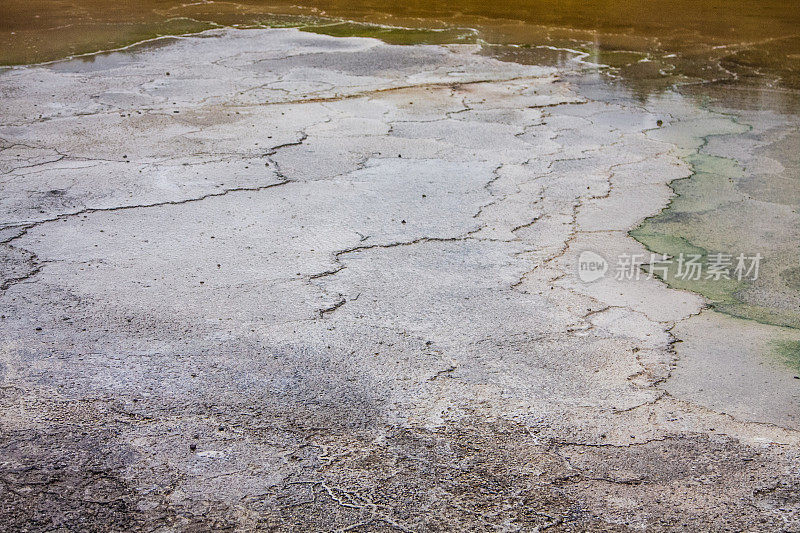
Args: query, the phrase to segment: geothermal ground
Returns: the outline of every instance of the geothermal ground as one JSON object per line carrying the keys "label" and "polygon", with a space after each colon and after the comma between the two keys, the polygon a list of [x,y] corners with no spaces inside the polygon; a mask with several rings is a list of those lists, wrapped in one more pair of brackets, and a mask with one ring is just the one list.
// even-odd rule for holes
{"label": "geothermal ground", "polygon": [[[771,342],[764,326],[705,311],[702,297],[650,278],[579,280],[575,260],[585,250],[611,258],[646,251],[628,232],[665,207],[674,193],[667,183],[692,174],[683,156],[694,139],[735,129],[729,120],[670,95],[645,104],[587,98],[555,69],[506,63],[476,54],[476,47],[390,46],[368,39],[326,37],[289,30],[218,30],[113,54],[9,70],[0,75],[0,312],[0,521],[12,530],[217,530],[343,531],[798,530],[800,521],[796,379],[778,363],[756,359],[754,344]],[[748,341],[728,350],[737,334]]]}

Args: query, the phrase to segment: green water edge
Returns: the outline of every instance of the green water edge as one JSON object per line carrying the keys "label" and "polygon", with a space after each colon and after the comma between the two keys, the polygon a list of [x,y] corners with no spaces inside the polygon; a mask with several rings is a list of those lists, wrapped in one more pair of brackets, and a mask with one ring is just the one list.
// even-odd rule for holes
{"label": "green water edge", "polygon": [[197,35],[209,30],[226,28],[243,29],[268,29],[295,28],[301,31],[338,37],[365,37],[378,39],[388,44],[403,45],[432,44],[471,44],[479,42],[477,30],[469,28],[444,28],[438,29],[402,28],[370,23],[361,23],[329,18],[295,15],[277,15],[254,18],[245,23],[234,21],[221,23],[184,17],[176,17],[157,22],[139,22],[109,26],[106,32],[93,26],[90,32],[80,24],[70,27],[67,31],[79,33],[84,30],[87,37],[63,50],[52,51],[33,64],[28,61],[27,52],[4,50],[0,60],[1,66],[20,66],[40,64],[85,57],[90,60],[91,56],[110,52],[134,49],[137,45],[165,38]]}
{"label": "green water edge", "polygon": [[[28,51],[3,50],[0,56],[0,68],[51,63],[74,59],[92,61],[93,56],[116,52],[136,51],[139,45],[147,45],[169,37],[195,36],[209,30],[231,28],[243,30],[293,28],[305,32],[336,37],[353,37],[374,38],[391,45],[424,45],[477,44],[482,47],[481,53],[502,60],[528,64],[563,67],[568,60],[581,56],[586,64],[595,64],[606,72],[619,77],[634,86],[634,93],[645,79],[644,93],[661,93],[677,81],[676,76],[664,74],[675,68],[648,52],[624,50],[573,40],[548,40],[547,44],[515,44],[504,42],[488,42],[478,28],[445,25],[437,28],[403,27],[309,15],[269,15],[249,18],[245,23],[238,17],[218,21],[200,20],[188,17],[176,17],[157,22],[136,22],[119,25],[110,25],[106,30],[77,24],[61,31],[85,35],[65,49],[48,51],[34,63],[29,62]],[[643,94],[641,100],[649,95]]]}
{"label": "green water edge", "polygon": [[[130,23],[121,28],[117,26],[110,26],[105,32],[94,27],[91,28],[91,39],[83,39],[64,49],[46,54],[34,63],[30,63],[27,51],[4,50],[0,60],[0,65],[7,67],[44,64],[76,58],[86,58],[90,60],[92,56],[110,52],[133,48],[137,45],[163,38],[175,37],[198,34],[221,26],[213,23],[194,20],[189,18],[179,17],[156,23]],[[62,31],[80,32],[86,28],[81,25],[76,25]]]}
{"label": "green water edge", "polygon": [[[180,16],[158,21],[103,25],[74,24],[60,30],[67,45],[38,51],[36,62],[31,63],[30,50],[19,47],[0,47],[0,72],[7,67],[55,63],[67,60],[93,61],[94,57],[116,52],[134,52],[142,46],[156,46],[160,41],[185,36],[197,36],[208,30],[230,28],[242,30],[292,28],[305,32],[338,37],[353,37],[374,38],[391,45],[423,45],[478,44],[481,48],[479,53],[503,61],[576,69],[595,68],[620,81],[641,103],[654,95],[662,94],[680,83],[702,81],[707,72],[694,72],[682,63],[679,69],[677,56],[658,50],[631,50],[620,44],[591,42],[573,38],[533,35],[527,37],[528,42],[515,43],[502,34],[487,28],[469,27],[440,23],[439,27],[400,27],[372,22],[354,21],[319,15],[276,14],[223,16],[219,13],[213,20]],[[583,63],[569,63],[577,58]]]}
{"label": "green water edge", "polygon": [[[716,250],[691,228],[703,223],[703,216],[713,212],[728,201],[725,193],[735,193],[735,182],[747,176],[737,160],[701,153],[711,137],[731,134],[715,132],[701,137],[702,142],[693,153],[682,157],[692,169],[689,176],[674,180],[668,184],[674,194],[666,207],[657,214],[648,218],[628,233],[651,253],[670,258],[665,267],[652,273],[672,288],[689,291],[704,296],[708,308],[729,316],[780,328],[791,336],[796,336],[800,328],[800,313],[789,310],[750,303],[743,298],[743,294],[754,286],[754,281],[747,278],[740,280],[733,276],[729,279],[706,279],[705,269],[699,280],[678,276],[678,265],[676,260],[682,253],[684,257],[699,255],[699,261],[705,268],[711,255],[721,253],[734,255],[732,269],[736,264],[736,256],[741,250]],[[800,371],[800,340],[775,340],[770,355],[794,371]],[[800,267],[781,271],[784,284],[795,290],[800,290]],[[736,220],[727,220],[727,230],[734,232]],[[745,126],[732,117],[728,117],[734,123]],[[769,262],[769,256],[762,259]],[[642,269],[648,271],[646,264]]]}

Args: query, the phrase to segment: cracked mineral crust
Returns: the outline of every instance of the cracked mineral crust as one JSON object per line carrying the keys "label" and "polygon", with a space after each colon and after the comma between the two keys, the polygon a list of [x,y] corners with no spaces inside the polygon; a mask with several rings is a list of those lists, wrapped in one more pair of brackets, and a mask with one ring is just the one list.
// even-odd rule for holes
{"label": "cracked mineral crust", "polygon": [[290,30],[216,30],[158,47],[133,50],[121,63],[73,61],[12,69],[0,75],[0,334],[0,520],[12,530],[202,530],[351,531],[796,530],[798,526],[798,432],[779,421],[737,418],[720,409],[677,398],[663,385],[676,366],[675,331],[703,308],[702,298],[651,279],[581,283],[575,275],[577,254],[592,249],[609,257],[646,251],[626,233],[665,206],[673,193],[667,184],[691,173],[669,135],[653,136],[670,103],[601,102],[584,96],[554,69],[505,63],[475,54],[471,46],[390,46],[368,39],[327,37]]}

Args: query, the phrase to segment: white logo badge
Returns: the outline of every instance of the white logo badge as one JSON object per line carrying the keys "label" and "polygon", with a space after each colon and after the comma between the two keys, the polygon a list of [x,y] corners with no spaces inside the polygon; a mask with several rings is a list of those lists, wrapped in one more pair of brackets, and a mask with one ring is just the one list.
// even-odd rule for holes
{"label": "white logo badge", "polygon": [[586,250],[582,252],[579,257],[577,266],[579,279],[584,282],[593,282],[603,277],[608,269],[608,263],[602,256],[594,252]]}

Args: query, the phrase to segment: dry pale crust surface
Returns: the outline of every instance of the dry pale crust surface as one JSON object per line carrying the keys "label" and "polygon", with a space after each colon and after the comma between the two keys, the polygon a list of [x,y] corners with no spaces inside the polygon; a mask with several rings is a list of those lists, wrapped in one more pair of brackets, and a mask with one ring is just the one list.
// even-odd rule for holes
{"label": "dry pale crust surface", "polygon": [[[744,421],[672,396],[659,387],[674,365],[672,327],[701,310],[701,299],[653,280],[580,282],[574,275],[576,254],[589,248],[608,255],[643,251],[625,232],[664,206],[671,195],[666,183],[690,172],[670,143],[650,136],[662,111],[583,99],[551,69],[497,62],[460,47],[393,47],[368,39],[337,39],[289,30],[216,31],[118,57],[14,69],[0,75],[0,275],[0,378],[0,522],[13,530],[178,530],[235,529],[388,531],[684,530],[778,530],[798,527],[797,433],[775,425]],[[670,121],[699,112],[673,101]]]}

